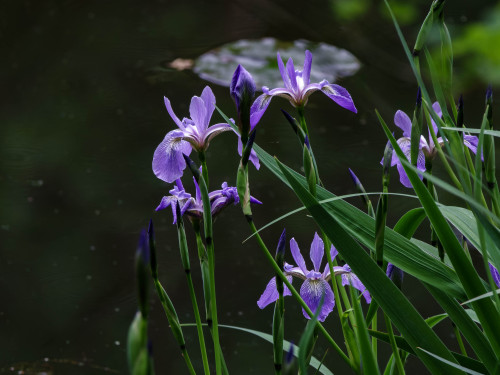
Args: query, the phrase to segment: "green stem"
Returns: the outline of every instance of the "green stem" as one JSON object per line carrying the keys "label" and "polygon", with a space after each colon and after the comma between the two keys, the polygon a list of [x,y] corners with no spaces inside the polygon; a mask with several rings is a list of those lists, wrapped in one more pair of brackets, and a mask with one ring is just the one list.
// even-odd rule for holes
{"label": "green stem", "polygon": [[456,338],[462,354],[467,357],[468,356],[462,339],[460,331],[456,325],[452,322],[452,324]]}
{"label": "green stem", "polygon": [[[204,291],[205,301],[206,317],[207,325],[209,328],[212,338],[214,333],[213,331],[212,312],[210,301],[211,296],[210,287],[210,281],[209,272],[205,272],[202,270],[206,269],[208,270],[208,258],[205,246],[203,243],[201,235],[199,221],[193,221],[193,228],[195,232],[196,240],[198,249],[198,253],[200,262],[200,266],[202,271],[202,275]],[[223,375],[228,375],[228,371],[226,363],[221,349],[220,351],[222,366],[222,371]]]}
{"label": "green stem", "polygon": [[184,226],[184,221],[181,215],[180,207],[177,203],[176,207],[177,213],[177,225],[180,251],[182,264],[186,275],[190,297],[192,303],[196,324],[199,341],[203,364],[205,374],[209,375],[210,373],[203,331],[195,292],[191,274],[191,270],[189,256],[189,251]]}
{"label": "green stem", "polygon": [[207,166],[205,152],[203,151],[201,151],[197,153],[202,166],[202,175],[208,190],[209,185],[209,181],[208,170]]}
{"label": "green stem", "polygon": [[[310,141],[310,139],[304,113],[304,106],[297,108],[299,120],[299,124],[300,124],[302,130],[307,137],[310,146],[311,139]],[[314,172],[316,176],[316,183],[320,185],[320,186],[324,186],[323,185],[319,176],[319,173],[316,161],[312,147],[311,145],[310,147],[310,151],[313,164]],[[315,192],[311,191],[312,196],[316,196]],[[304,164],[304,170],[306,170],[306,166]],[[305,147],[304,143],[302,146]]]}
{"label": "green stem", "polygon": [[309,136],[308,129],[306,123],[304,113],[304,106],[302,106],[297,108],[298,115],[299,119],[299,123],[302,129],[307,136],[308,138]]}
{"label": "green stem", "polygon": [[212,318],[213,338],[214,344],[214,348],[216,363],[216,373],[217,375],[221,374],[221,354],[219,338],[218,327],[217,309],[215,287],[215,258],[213,241],[210,236],[211,241],[207,241],[208,263],[209,263],[210,285],[210,295]]}
{"label": "green stem", "polygon": [[[213,237],[213,232],[211,206],[206,182],[204,177],[197,172],[194,168],[194,165],[189,165],[195,177],[198,181],[203,205],[203,214],[204,234],[206,245],[208,261],[208,267],[210,291],[210,305],[212,317],[212,326],[213,330],[212,334],[214,343],[214,349],[216,368],[216,374],[220,375],[222,370],[221,350],[219,338],[217,312],[215,281],[215,253]],[[203,175],[207,173],[206,165],[203,153],[199,153],[202,162],[202,166]]]}
{"label": "green stem", "polygon": [[193,307],[198,335],[199,338],[200,348],[202,356],[203,365],[205,374],[208,375],[210,374],[210,372],[204,337],[201,320],[193,284],[192,278],[190,273],[186,273],[190,295]]}
{"label": "green stem", "polygon": [[[248,218],[248,222],[250,226],[251,230],[255,237],[258,243],[260,248],[275,272],[277,276],[279,276],[283,283],[287,286],[291,293],[301,306],[311,318],[315,315],[314,314],[291,283],[288,281],[285,275],[282,270],[281,270],[260,236],[251,218]],[[354,366],[346,355],[330,335],[325,329],[323,325],[319,322],[317,322],[319,329],[326,339],[332,346],[342,359],[354,370],[356,370]]]}
{"label": "green stem", "polygon": [[385,320],[386,327],[388,332],[390,344],[393,352],[393,358],[394,358],[400,375],[404,375],[405,373],[404,366],[399,354],[399,350],[396,343],[391,321],[387,316],[385,313],[383,313]]}

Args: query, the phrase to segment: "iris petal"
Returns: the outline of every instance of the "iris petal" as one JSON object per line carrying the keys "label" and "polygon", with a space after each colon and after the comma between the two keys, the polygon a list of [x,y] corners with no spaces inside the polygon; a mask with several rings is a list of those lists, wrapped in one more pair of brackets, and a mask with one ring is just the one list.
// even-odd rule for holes
{"label": "iris petal", "polygon": [[[318,318],[319,321],[323,322],[333,309],[335,305],[335,298],[332,290],[329,284],[324,279],[306,279],[300,289],[300,295],[310,309],[315,313],[319,306],[324,294],[324,298]],[[310,318],[306,311],[302,309],[303,314],[308,320]]]}
{"label": "iris petal", "polygon": [[170,183],[181,177],[186,166],[184,159],[182,154],[190,155],[192,149],[190,144],[182,139],[184,133],[180,130],[174,130],[166,134],[164,139],[157,148],[154,153],[152,165],[152,169],[157,177],[162,180]]}
{"label": "iris petal", "polygon": [[[271,303],[275,302],[279,297],[276,285],[276,277],[273,277],[266,286],[265,290],[257,302],[258,308],[262,309]],[[284,285],[284,289],[283,296],[290,296],[292,295],[290,291],[286,285]],[[286,276],[288,281],[291,283],[292,281],[292,276]]]}

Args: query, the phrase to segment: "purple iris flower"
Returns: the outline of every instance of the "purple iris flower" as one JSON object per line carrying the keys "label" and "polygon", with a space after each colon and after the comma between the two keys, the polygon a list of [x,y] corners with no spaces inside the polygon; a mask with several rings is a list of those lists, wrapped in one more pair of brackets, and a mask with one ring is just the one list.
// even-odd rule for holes
{"label": "purple iris flower", "polygon": [[342,107],[351,111],[357,114],[357,110],[350,95],[346,89],[336,84],[330,84],[326,79],[318,83],[310,83],[310,77],[312,61],[312,55],[310,51],[306,50],[305,55],[305,62],[302,70],[296,70],[291,57],[288,61],[285,68],[279,52],[277,55],[277,59],[280,72],[284,82],[284,88],[277,88],[270,90],[267,86],[262,87],[263,94],[257,98],[251,108],[251,129],[257,124],[266,110],[273,96],[281,96],[289,100],[292,105],[299,108],[306,105],[309,97],[312,93],[318,90],[322,92]]}
{"label": "purple iris flower", "polygon": [[[173,223],[177,223],[176,202],[178,202],[180,208],[181,216],[185,214],[195,218],[201,219],[203,216],[203,206],[200,189],[195,179],[194,180],[196,191],[196,196],[194,197],[185,191],[180,179],[177,179],[175,189],[169,190],[170,196],[164,196],[156,210],[157,212],[170,206],[173,214]],[[225,182],[224,182],[221,189],[210,192],[209,195],[212,216],[215,217],[224,208],[232,203],[237,205],[239,202],[239,198],[236,187],[231,187]],[[251,197],[249,202],[257,204],[261,204],[263,203],[253,197]]]}
{"label": "purple iris flower", "polygon": [[[394,116],[394,124],[403,130],[403,136],[396,141],[409,161],[411,156],[411,133],[412,123],[408,115],[399,109]],[[426,170],[425,165],[426,159],[431,160],[436,156],[437,150],[429,131],[429,142],[422,134],[419,144],[419,151],[417,161],[417,169],[423,172]],[[411,188],[412,186],[404,169],[403,166],[396,153],[394,151],[391,161],[391,166],[397,165],[397,167],[400,177],[400,182],[406,187]],[[478,138],[476,136],[464,135],[464,145],[466,146],[475,154],[477,151]],[[435,102],[432,107],[438,116],[441,117],[442,113],[439,103]],[[433,129],[436,135],[438,132],[437,126],[433,120],[431,120]],[[440,137],[436,139],[441,147],[444,143],[444,139]],[[424,177],[420,174],[418,174],[421,180]],[[383,164],[383,160],[382,158],[381,164]]]}
{"label": "purple iris flower", "polygon": [[[293,276],[300,278],[304,281],[300,289],[300,295],[310,309],[315,312],[319,305],[324,294],[324,299],[322,307],[318,317],[318,321],[324,321],[333,309],[335,305],[335,298],[329,282],[331,278],[330,270],[327,263],[322,273],[319,271],[324,254],[324,244],[321,238],[315,233],[310,250],[310,258],[313,264],[313,270],[308,270],[297,243],[293,237],[290,241],[290,246],[293,257],[298,266],[294,266],[285,262],[284,267],[284,272],[288,280],[291,282]],[[371,297],[368,291],[355,274],[351,272],[351,268],[346,264],[341,267],[337,266],[333,267],[335,275],[341,275],[343,286],[350,285],[361,291],[367,303],[371,303]],[[270,281],[257,303],[260,309],[262,309],[269,304],[276,301],[279,296],[276,287],[276,279],[274,276]],[[330,251],[332,261],[338,253],[338,252],[332,244]],[[292,295],[290,291],[284,284],[284,296]],[[307,319],[311,319],[303,308],[303,314]]]}
{"label": "purple iris flower", "polygon": [[209,125],[215,106],[215,97],[211,89],[207,86],[202,92],[201,97],[195,96],[192,98],[189,110],[191,118],[184,118],[181,122],[173,111],[169,99],[165,97],[164,99],[167,110],[169,114],[179,128],[167,133],[164,139],[155,150],[152,165],[155,175],[160,179],[170,183],[181,177],[186,166],[182,153],[183,154],[189,155],[193,148],[197,151],[206,151],[212,138],[222,132],[231,130],[231,126],[225,123],[220,123],[210,126]]}

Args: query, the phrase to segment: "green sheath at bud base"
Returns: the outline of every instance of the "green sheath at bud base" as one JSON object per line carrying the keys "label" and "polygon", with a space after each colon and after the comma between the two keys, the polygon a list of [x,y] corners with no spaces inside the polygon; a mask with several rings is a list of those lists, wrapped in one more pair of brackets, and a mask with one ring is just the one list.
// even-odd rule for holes
{"label": "green sheath at bud base", "polygon": [[238,194],[243,212],[247,219],[251,218],[252,214],[250,203],[250,192],[248,178],[248,165],[244,166],[240,161],[240,165],[237,172],[237,183],[236,183]]}

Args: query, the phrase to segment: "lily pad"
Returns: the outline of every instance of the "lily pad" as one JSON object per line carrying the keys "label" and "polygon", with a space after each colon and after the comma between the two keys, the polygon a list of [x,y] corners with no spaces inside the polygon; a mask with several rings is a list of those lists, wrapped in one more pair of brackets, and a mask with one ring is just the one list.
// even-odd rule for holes
{"label": "lily pad", "polygon": [[213,83],[224,86],[229,86],[236,67],[240,64],[251,73],[256,82],[258,88],[265,86],[272,88],[277,87],[283,87],[283,82],[277,66],[277,54],[278,50],[285,61],[292,57],[295,67],[302,67],[304,62],[305,50],[310,50],[313,55],[313,63],[310,77],[312,82],[319,82],[325,79],[331,83],[335,82],[338,78],[353,75],[360,67],[360,63],[354,55],[347,51],[325,43],[320,43],[303,40],[298,40],[291,42],[285,42],[272,38],[264,38],[257,40],[250,40],[244,39],[224,45],[202,55],[195,60],[193,70],[202,78]]}

